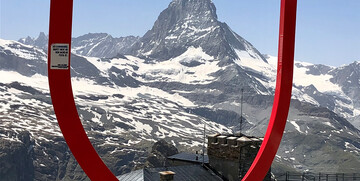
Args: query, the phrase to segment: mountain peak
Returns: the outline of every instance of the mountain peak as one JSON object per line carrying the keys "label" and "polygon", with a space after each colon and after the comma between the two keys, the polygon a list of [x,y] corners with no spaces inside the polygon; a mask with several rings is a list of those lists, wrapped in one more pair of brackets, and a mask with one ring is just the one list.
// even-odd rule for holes
{"label": "mountain peak", "polygon": [[48,38],[48,37],[44,32],[40,32],[37,38],[32,38],[29,36],[25,37],[27,38],[22,38],[18,40],[18,42],[28,45],[35,46],[40,48],[44,50],[47,50]]}
{"label": "mountain peak", "polygon": [[215,6],[212,2],[211,0],[173,0],[170,4],[168,8],[169,10],[173,10],[173,12],[176,12],[176,15],[179,15],[178,18],[188,18],[190,14],[190,16],[198,15],[202,15],[209,18],[213,18],[217,19],[216,10]]}
{"label": "mountain peak", "polygon": [[39,39],[47,39],[47,37],[44,32],[40,32],[38,37],[36,38]]}
{"label": "mountain peak", "polygon": [[27,38],[22,38],[17,41],[19,42],[27,45],[31,45],[34,44],[34,39],[29,36],[25,37]]}
{"label": "mountain peak", "polygon": [[[196,31],[197,29],[204,28],[211,26],[214,26],[217,21],[216,9],[213,3],[209,0],[174,0],[169,4],[168,8],[161,12],[152,29],[148,33],[143,36],[151,35],[151,33],[156,32],[164,36],[159,38],[166,38],[166,32],[172,33],[171,32],[187,30]],[[169,36],[168,39],[172,39]]]}
{"label": "mountain peak", "polygon": [[216,12],[216,8],[211,0],[173,0],[165,10],[161,12],[153,27],[136,43],[130,49],[128,53],[136,56],[150,59],[165,60],[177,57],[188,50],[190,47],[201,48],[207,54],[211,56],[216,60],[219,60],[226,63],[240,58],[236,52],[237,50],[244,51],[251,51],[264,61],[267,61],[262,56],[251,44],[231,30],[229,26],[225,23],[219,22]]}

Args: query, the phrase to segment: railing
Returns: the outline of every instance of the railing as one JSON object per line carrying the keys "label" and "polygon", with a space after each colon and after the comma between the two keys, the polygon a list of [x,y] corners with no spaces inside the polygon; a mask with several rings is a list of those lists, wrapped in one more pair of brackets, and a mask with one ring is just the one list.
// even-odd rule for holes
{"label": "railing", "polygon": [[275,179],[273,180],[280,181],[360,181],[360,173],[317,173],[319,174],[311,173],[295,173],[287,172],[284,174],[276,176],[275,174]]}

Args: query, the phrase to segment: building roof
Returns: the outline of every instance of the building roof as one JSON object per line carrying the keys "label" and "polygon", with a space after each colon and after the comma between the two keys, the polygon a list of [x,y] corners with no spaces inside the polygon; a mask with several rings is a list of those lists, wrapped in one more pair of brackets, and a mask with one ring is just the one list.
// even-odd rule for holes
{"label": "building roof", "polygon": [[190,181],[223,181],[223,180],[210,170],[205,169],[205,168],[200,165],[188,165],[184,166],[166,167],[154,168],[147,168],[131,172],[117,177],[119,180],[124,181],[159,181],[160,179],[160,173],[158,172],[166,171],[170,171],[175,172],[174,179],[174,181],[185,181],[183,180]]}
{"label": "building roof", "polygon": [[146,180],[144,178],[144,169],[139,170],[133,171],[132,172],[118,176],[118,180],[123,181],[142,181]]}
{"label": "building roof", "polygon": [[[177,160],[191,162],[198,163],[202,163],[203,159],[203,156],[200,154],[196,154],[181,152],[183,153],[176,154],[169,157],[167,158],[173,160]],[[204,163],[209,163],[209,160],[208,155],[204,155]],[[198,156],[198,159],[196,159],[196,156]]]}

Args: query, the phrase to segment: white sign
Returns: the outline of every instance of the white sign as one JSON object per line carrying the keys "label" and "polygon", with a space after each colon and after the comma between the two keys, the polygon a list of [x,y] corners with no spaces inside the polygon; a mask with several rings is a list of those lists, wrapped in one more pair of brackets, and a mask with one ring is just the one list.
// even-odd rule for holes
{"label": "white sign", "polygon": [[51,47],[51,67],[49,68],[54,69],[69,69],[69,44],[52,44]]}

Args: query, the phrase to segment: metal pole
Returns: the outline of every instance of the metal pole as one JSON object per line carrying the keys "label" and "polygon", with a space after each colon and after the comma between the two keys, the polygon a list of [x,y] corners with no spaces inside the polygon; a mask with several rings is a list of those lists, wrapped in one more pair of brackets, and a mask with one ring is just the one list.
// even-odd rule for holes
{"label": "metal pole", "polygon": [[[242,116],[243,112],[242,114],[243,110],[243,93],[244,89],[242,87],[241,89],[241,103],[240,112],[241,110],[240,119],[239,132],[239,136],[241,136],[242,128]],[[242,172],[243,172],[243,168],[242,164],[243,164],[241,159],[242,149],[245,146],[241,146],[243,147],[240,147],[239,163],[239,179],[242,179],[243,177],[244,176]]]}
{"label": "metal pole", "polygon": [[239,128],[240,126],[239,131],[240,129],[240,135],[241,137],[242,129],[243,115],[243,94],[244,90],[242,87],[241,92],[241,110],[240,123]]}
{"label": "metal pole", "polygon": [[204,166],[204,157],[205,149],[206,135],[206,124],[204,121],[204,134],[203,143],[202,158],[202,166]]}

